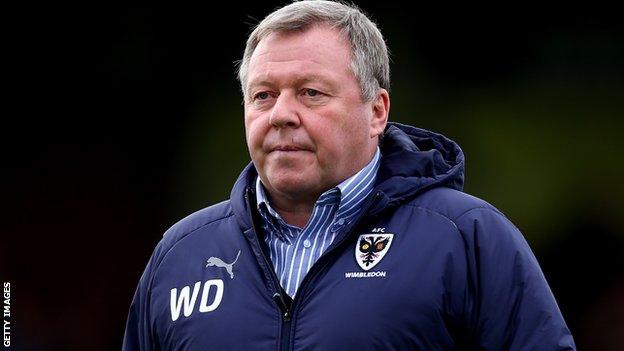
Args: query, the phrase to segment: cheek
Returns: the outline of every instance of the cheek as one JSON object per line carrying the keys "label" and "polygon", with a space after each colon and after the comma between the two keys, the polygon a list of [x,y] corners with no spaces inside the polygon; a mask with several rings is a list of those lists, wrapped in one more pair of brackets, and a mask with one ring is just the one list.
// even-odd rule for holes
{"label": "cheek", "polygon": [[309,132],[310,136],[312,137],[317,148],[317,156],[320,162],[330,168],[334,168],[339,163],[335,162],[342,159],[341,155],[344,153],[348,138],[350,137],[350,131],[349,126],[342,121],[338,120],[329,123],[319,123],[314,130],[313,134]]}
{"label": "cheek", "polygon": [[364,135],[367,135],[367,118],[363,109],[355,103],[351,105],[343,106],[343,108],[337,116],[333,120],[333,125],[329,127],[329,132],[333,135],[336,142],[342,145],[348,145],[353,143],[354,141],[362,139]]}
{"label": "cheek", "polygon": [[245,127],[245,133],[248,146],[251,149],[256,149],[261,147],[263,139],[265,134],[262,130],[261,125],[258,118],[254,116],[246,116],[244,121]]}
{"label": "cheek", "polygon": [[361,109],[353,108],[350,113],[346,111],[333,121],[331,125],[324,126],[319,134],[326,149],[326,156],[331,157],[334,161],[339,160],[343,163],[349,163],[355,160],[360,153],[364,151],[369,139],[369,130],[366,121],[366,117]]}

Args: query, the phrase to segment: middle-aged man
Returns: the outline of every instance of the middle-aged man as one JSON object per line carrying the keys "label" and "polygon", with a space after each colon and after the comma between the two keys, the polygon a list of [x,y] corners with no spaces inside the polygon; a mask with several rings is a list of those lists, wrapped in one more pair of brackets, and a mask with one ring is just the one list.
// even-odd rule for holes
{"label": "middle-aged man", "polygon": [[129,312],[123,350],[575,350],[573,340],[535,258],[521,234],[503,214],[487,202],[463,193],[464,156],[458,145],[442,135],[414,127],[387,122],[390,105],[388,53],[384,40],[376,26],[355,7],[326,1],[301,1],[282,7],[265,18],[250,35],[239,72],[244,98],[246,140],[252,160],[237,180],[228,200],[194,213],[170,228],[157,246],[141,278]]}

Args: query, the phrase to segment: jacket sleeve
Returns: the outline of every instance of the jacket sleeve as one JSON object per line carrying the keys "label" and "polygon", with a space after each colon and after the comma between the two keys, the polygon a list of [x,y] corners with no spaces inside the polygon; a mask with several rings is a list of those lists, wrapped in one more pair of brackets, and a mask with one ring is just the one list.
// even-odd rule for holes
{"label": "jacket sleeve", "polygon": [[576,350],[574,341],[536,259],[526,241],[518,229],[504,216],[494,208],[477,208],[466,212],[455,220],[467,246],[472,292],[466,300],[469,324],[475,349],[486,350]]}
{"label": "jacket sleeve", "polygon": [[157,246],[140,279],[129,310],[123,342],[122,351],[150,351],[157,350],[156,344],[153,337],[150,319],[150,284],[158,250]]}

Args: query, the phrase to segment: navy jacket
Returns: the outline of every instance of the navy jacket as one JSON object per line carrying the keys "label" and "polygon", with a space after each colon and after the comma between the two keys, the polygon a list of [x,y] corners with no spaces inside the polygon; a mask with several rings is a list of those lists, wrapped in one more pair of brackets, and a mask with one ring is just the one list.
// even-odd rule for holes
{"label": "navy jacket", "polygon": [[384,134],[381,163],[374,191],[365,203],[361,215],[337,238],[305,277],[293,302],[281,289],[270,263],[255,209],[253,180],[257,174],[252,165],[247,166],[233,187],[230,199],[192,214],[171,227],[158,244],[141,278],[130,308],[123,345],[124,350],[506,350],[575,350],[574,342],[538,264],[522,234],[502,213],[485,201],[463,193],[464,157],[458,145],[444,136],[413,127],[390,123]]}

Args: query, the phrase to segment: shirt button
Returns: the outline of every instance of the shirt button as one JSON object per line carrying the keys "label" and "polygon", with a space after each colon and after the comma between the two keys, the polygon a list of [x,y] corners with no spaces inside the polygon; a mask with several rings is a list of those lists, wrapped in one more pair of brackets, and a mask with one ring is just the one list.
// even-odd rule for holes
{"label": "shirt button", "polygon": [[311,242],[307,239],[305,240],[304,240],[303,244],[305,248],[309,248],[311,246]]}
{"label": "shirt button", "polygon": [[337,224],[339,225],[343,225],[345,222],[343,218],[339,218],[341,219],[338,219]]}

